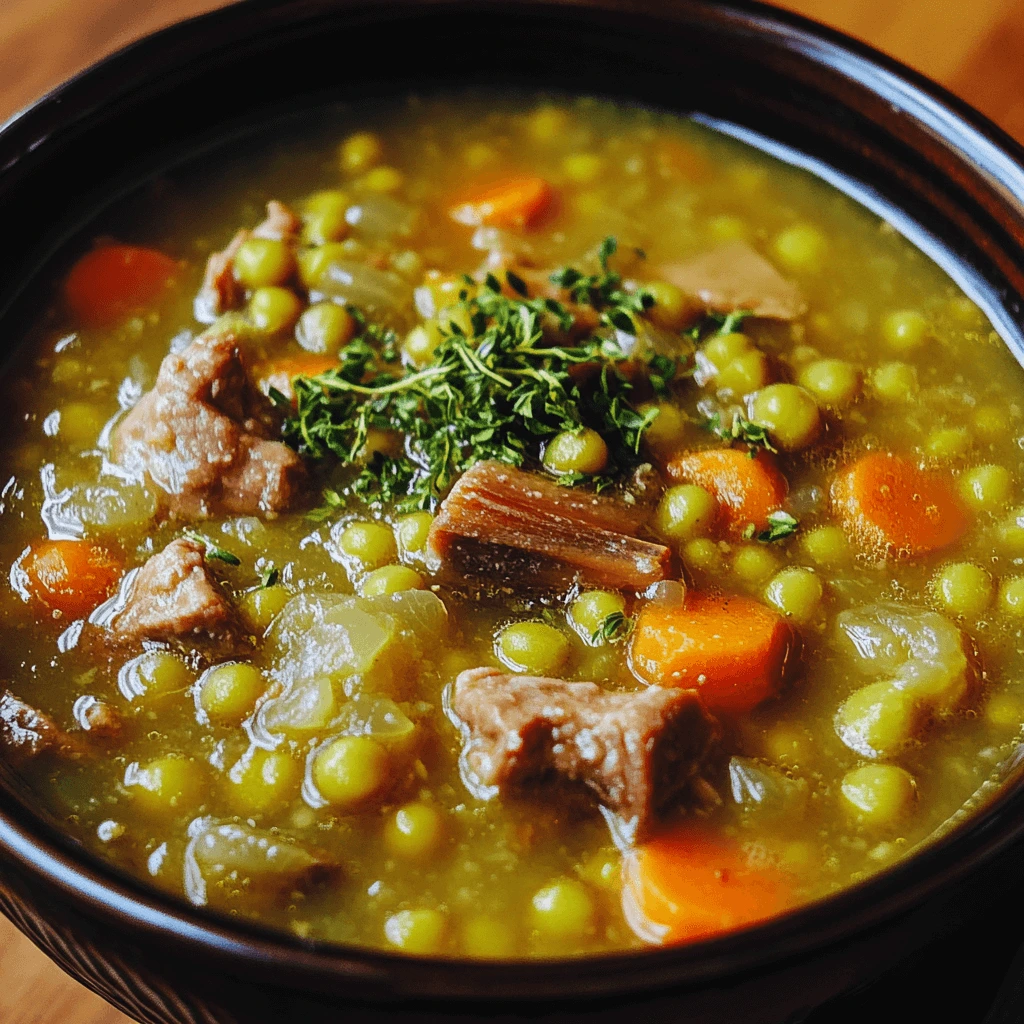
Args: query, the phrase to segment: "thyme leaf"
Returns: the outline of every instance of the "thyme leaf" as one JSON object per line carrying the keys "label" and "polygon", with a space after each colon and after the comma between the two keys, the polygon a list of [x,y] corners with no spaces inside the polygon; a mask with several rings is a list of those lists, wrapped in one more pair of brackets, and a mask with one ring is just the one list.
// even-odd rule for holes
{"label": "thyme leaf", "polygon": [[591,635],[591,642],[596,645],[602,643],[611,643],[624,638],[630,634],[634,625],[633,620],[620,611],[616,611],[609,614]]}
{"label": "thyme leaf", "polygon": [[192,529],[184,529],[183,535],[199,543],[203,544],[205,548],[204,557],[208,560],[218,560],[232,566],[239,566],[241,562],[238,556],[218,545],[208,537]]}

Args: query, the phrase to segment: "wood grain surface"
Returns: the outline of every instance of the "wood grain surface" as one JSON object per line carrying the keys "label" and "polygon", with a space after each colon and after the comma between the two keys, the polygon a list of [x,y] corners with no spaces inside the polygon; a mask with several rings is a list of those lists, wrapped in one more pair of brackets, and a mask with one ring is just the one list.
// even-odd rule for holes
{"label": "wood grain surface", "polygon": [[[809,0],[794,0],[783,5],[865,40],[947,86],[1024,142],[1024,0]],[[70,75],[139,36],[170,23],[223,5],[209,0],[0,0],[0,122]],[[0,1024],[128,1024],[128,1020],[66,976],[0,918]]]}

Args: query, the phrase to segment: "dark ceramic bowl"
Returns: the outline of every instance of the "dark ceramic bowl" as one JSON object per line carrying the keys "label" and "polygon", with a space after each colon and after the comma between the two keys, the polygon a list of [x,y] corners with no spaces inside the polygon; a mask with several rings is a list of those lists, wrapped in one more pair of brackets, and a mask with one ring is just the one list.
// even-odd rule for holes
{"label": "dark ceramic bowl", "polygon": [[[0,338],[12,338],[37,306],[38,283],[60,266],[60,247],[101,208],[144,177],[263,119],[326,99],[480,81],[603,93],[712,118],[805,162],[893,220],[941,261],[982,305],[1018,354],[1024,278],[1024,152],[990,123],[935,86],[865,47],[789,14],[753,4],[714,4],[700,0],[297,0],[245,3],[168,29],[116,54],[38,102],[0,131]],[[145,1024],[231,1024],[499,1017],[768,1022],[798,1019],[814,1006],[863,982],[1005,895],[1024,847],[1024,799],[1017,766],[1008,766],[1002,791],[946,838],[876,878],[768,924],[706,943],[681,948],[554,962],[495,964],[407,958],[375,951],[318,945],[198,911],[96,862],[32,809],[32,801],[11,777],[0,784],[0,908],[49,955],[79,980]]]}

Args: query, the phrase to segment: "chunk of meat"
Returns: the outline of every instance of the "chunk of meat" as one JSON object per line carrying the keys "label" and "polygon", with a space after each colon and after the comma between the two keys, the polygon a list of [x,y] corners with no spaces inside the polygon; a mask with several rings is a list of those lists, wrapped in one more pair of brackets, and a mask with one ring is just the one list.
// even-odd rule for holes
{"label": "chunk of meat", "polygon": [[723,313],[745,310],[759,317],[792,320],[806,312],[806,302],[798,286],[782,276],[774,266],[747,243],[737,240],[722,244],[688,261],[663,265],[660,269],[660,277],[699,299],[711,311]]}
{"label": "chunk of meat", "polygon": [[239,337],[231,327],[222,327],[201,334],[183,353],[169,355],[163,360],[154,389],[143,396],[116,429],[113,446],[115,457],[130,473],[147,474],[166,495],[165,502],[171,512],[189,519],[223,512],[247,515],[281,512],[292,504],[306,479],[306,468],[299,456],[282,442],[271,439],[278,422],[276,410],[249,380]]}
{"label": "chunk of meat", "polygon": [[123,716],[115,705],[91,695],[84,695],[75,702],[73,713],[75,720],[84,731],[97,738],[115,740],[121,736],[125,724]]}
{"label": "chunk of meat", "polygon": [[694,691],[655,687],[636,693],[608,692],[592,683],[508,675],[495,668],[479,668],[462,672],[455,684],[451,708],[464,726],[465,738],[461,763],[466,784],[483,799],[510,788],[548,784],[554,776],[586,787],[619,822],[618,834],[631,840],[646,833],[657,815],[681,797],[698,775],[720,735],[716,721],[709,716]]}
{"label": "chunk of meat", "polygon": [[15,764],[26,761],[47,752],[62,753],[74,753],[74,745],[67,735],[53,721],[50,717],[23,701],[8,690],[2,690],[0,694],[0,753],[6,761]]}
{"label": "chunk of meat", "polygon": [[194,303],[194,314],[201,323],[212,323],[219,315],[240,305],[244,293],[234,276],[234,258],[244,242],[251,237],[255,237],[279,240],[291,240],[301,229],[301,221],[287,206],[273,199],[267,205],[265,218],[255,229],[238,231],[224,250],[213,253],[208,259],[203,283]]}
{"label": "chunk of meat", "polygon": [[235,611],[227,596],[212,577],[206,564],[204,545],[188,538],[179,538],[148,560],[124,585],[114,613],[107,624],[118,638],[133,641],[150,640],[163,641],[205,637],[217,640],[233,642],[241,633]]}
{"label": "chunk of meat", "polygon": [[478,463],[461,477],[442,504],[429,532],[428,551],[463,574],[503,582],[538,583],[554,587],[582,579],[607,586],[640,589],[668,577],[671,553],[666,546],[637,538],[648,512],[611,498],[562,487],[552,480],[492,460]]}

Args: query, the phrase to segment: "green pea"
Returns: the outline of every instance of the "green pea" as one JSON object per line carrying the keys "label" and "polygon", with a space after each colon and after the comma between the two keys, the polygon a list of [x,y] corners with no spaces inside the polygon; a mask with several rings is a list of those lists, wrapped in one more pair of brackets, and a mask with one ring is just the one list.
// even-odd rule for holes
{"label": "green pea", "polygon": [[294,293],[284,287],[258,287],[252,294],[249,304],[249,314],[253,324],[259,330],[268,334],[277,334],[292,327],[302,312],[302,302]]}
{"label": "green pea", "polygon": [[774,255],[790,270],[811,273],[817,273],[824,269],[828,248],[827,240],[820,230],[809,224],[796,224],[780,233],[776,238],[773,245]]}
{"label": "green pea", "polygon": [[295,268],[295,263],[291,248],[282,240],[251,237],[242,243],[233,260],[234,277],[246,288],[253,289],[284,284],[291,276]]}
{"label": "green pea", "polygon": [[376,568],[387,564],[397,559],[397,546],[393,532],[386,524],[373,522],[359,521],[348,524],[341,535],[339,545],[343,553],[359,561],[365,568]]}
{"label": "green pea", "polygon": [[564,878],[551,883],[535,893],[531,901],[530,923],[544,938],[562,941],[584,938],[596,928],[597,908],[586,886],[574,879]]}
{"label": "green pea", "polygon": [[549,441],[545,449],[543,461],[546,468],[555,474],[576,473],[593,474],[600,473],[608,465],[609,453],[606,442],[597,432],[589,428],[584,428],[577,431],[564,431],[558,434]]}
{"label": "green pea", "polygon": [[388,166],[381,166],[372,169],[357,180],[357,186],[364,190],[386,194],[394,192],[401,188],[404,183],[404,175],[396,168]]}
{"label": "green pea", "polygon": [[1024,617],[1024,577],[1012,577],[1001,582],[999,592],[999,603],[1004,612],[1015,617]]}
{"label": "green pea", "polygon": [[299,319],[296,331],[296,338],[300,346],[307,351],[317,353],[335,353],[352,338],[355,332],[355,322],[352,316],[343,306],[330,302],[313,304],[303,313]]}
{"label": "green pea", "polygon": [[348,173],[359,173],[367,170],[379,162],[383,155],[383,146],[379,137],[373,133],[365,132],[360,132],[347,137],[340,147],[340,161],[342,169]]}
{"label": "green pea", "polygon": [[240,605],[243,616],[254,632],[262,633],[266,630],[277,615],[293,596],[285,586],[275,585],[251,590],[242,595]]}
{"label": "green pea", "polygon": [[402,350],[408,360],[416,366],[424,366],[432,360],[435,352],[445,339],[437,320],[430,320],[413,328],[406,336],[402,344]]}
{"label": "green pea", "polygon": [[997,512],[1006,507],[1013,497],[1013,480],[1011,474],[1003,465],[988,464],[969,469],[962,474],[959,480],[959,490],[966,503],[978,511]]}
{"label": "green pea", "polygon": [[681,556],[684,563],[688,568],[708,573],[715,573],[721,570],[723,562],[722,553],[718,544],[708,538],[697,538],[687,542],[681,549]]}
{"label": "green pea", "polygon": [[264,678],[257,666],[242,662],[234,662],[216,666],[208,671],[199,682],[199,704],[210,719],[227,724],[238,724],[251,714],[257,701],[267,687]]}
{"label": "green pea", "polygon": [[364,597],[373,597],[405,591],[424,589],[425,583],[423,576],[415,570],[407,566],[397,564],[380,567],[370,572],[360,585],[360,594]]}
{"label": "green pea", "polygon": [[973,420],[976,431],[986,440],[992,441],[1005,437],[1011,426],[1009,418],[1006,412],[997,406],[987,405],[981,405],[975,411]]}
{"label": "green pea", "polygon": [[807,532],[800,538],[800,545],[805,554],[818,566],[832,568],[845,564],[851,559],[851,549],[849,540],[844,530],[837,526],[821,526]]}
{"label": "green pea", "polygon": [[159,696],[181,691],[190,686],[194,679],[193,673],[181,658],[167,651],[154,650],[143,653],[131,663],[130,674],[138,679],[144,691],[144,696]]}
{"label": "green pea", "polygon": [[565,157],[562,164],[563,171],[568,179],[576,183],[587,184],[594,182],[604,169],[606,161],[601,155],[596,153],[585,152],[572,154]]}
{"label": "green pea", "polygon": [[820,359],[811,362],[803,368],[799,376],[799,383],[824,404],[836,408],[840,408],[850,404],[856,399],[860,389],[860,373],[851,363],[838,359]]}
{"label": "green pea", "polygon": [[569,640],[561,631],[543,622],[530,621],[510,624],[501,630],[496,640],[496,653],[502,662],[517,672],[526,672],[542,675],[554,675],[567,664],[571,651]]}
{"label": "green pea", "polygon": [[966,428],[960,427],[938,429],[929,434],[924,447],[925,453],[934,458],[946,461],[954,460],[966,454],[971,447],[972,439],[970,432]]}
{"label": "green pea", "polygon": [[687,326],[700,311],[700,307],[694,304],[694,300],[675,285],[662,281],[655,281],[644,286],[654,299],[654,305],[648,309],[646,315],[656,326],[669,331],[677,331]]}
{"label": "green pea", "polygon": [[721,371],[730,362],[746,354],[754,348],[752,341],[747,335],[736,332],[714,336],[705,343],[701,351],[706,358],[713,364],[717,371]]}
{"label": "green pea", "polygon": [[669,453],[676,447],[685,435],[688,421],[683,412],[674,404],[667,402],[646,402],[639,405],[636,410],[644,416],[652,410],[657,410],[657,415],[644,432],[643,438],[645,444],[655,451]]}
{"label": "green pea", "polygon": [[584,639],[589,642],[594,635],[611,615],[624,613],[626,605],[624,597],[620,594],[612,591],[595,590],[585,592],[575,599],[569,609],[570,621]]}
{"label": "green pea", "polygon": [[369,735],[340,736],[330,742],[317,753],[313,763],[312,778],[320,794],[329,804],[344,809],[358,807],[381,793],[389,781],[390,759],[386,749]]}
{"label": "green pea", "polygon": [[1001,547],[1012,554],[1024,556],[1024,506],[1013,511],[996,526],[996,537]]}
{"label": "green pea", "polygon": [[916,798],[916,787],[913,777],[903,769],[893,765],[873,764],[859,767],[847,773],[841,782],[841,793],[848,806],[864,821],[873,826],[894,826],[907,816]]}
{"label": "green pea", "polygon": [[434,853],[444,837],[444,822],[440,811],[430,804],[412,803],[399,808],[389,820],[384,831],[385,846],[391,854],[407,860],[420,860]]}
{"label": "green pea", "polygon": [[918,349],[926,342],[929,332],[928,320],[920,312],[913,310],[901,310],[890,313],[883,319],[881,328],[883,338],[894,351],[905,353]]}
{"label": "green pea", "polygon": [[237,813],[247,816],[264,813],[281,806],[298,793],[302,777],[301,766],[285,752],[256,749],[229,772],[228,796]]}
{"label": "green pea", "polygon": [[395,526],[395,533],[402,550],[406,552],[417,553],[424,551],[426,547],[431,526],[434,518],[430,512],[422,511],[404,516],[398,520]]}
{"label": "green pea", "polygon": [[936,600],[945,611],[957,616],[976,617],[986,610],[992,599],[992,580],[988,573],[979,566],[969,562],[961,562],[947,565],[938,572],[932,582],[932,591]]}
{"label": "green pea", "polygon": [[743,580],[750,583],[758,583],[764,580],[778,569],[779,561],[772,551],[760,544],[754,544],[741,546],[736,552],[733,558],[733,572]]}
{"label": "green pea", "polygon": [[132,796],[134,805],[145,814],[155,817],[191,813],[199,806],[203,791],[205,774],[201,763],[180,756],[170,755],[150,761],[146,766],[130,768],[126,774],[125,786]]}
{"label": "green pea", "polygon": [[843,702],[837,713],[835,722],[837,734],[847,746],[867,757],[888,757],[913,737],[920,720],[920,710],[913,696],[886,679],[863,686],[856,690]]}
{"label": "green pea", "polygon": [[872,374],[872,384],[875,392],[880,399],[886,402],[904,402],[914,397],[918,391],[917,368],[902,362],[888,362],[877,367]]}
{"label": "green pea", "polygon": [[307,201],[303,229],[303,241],[313,246],[342,240],[348,234],[349,228],[346,215],[349,204],[349,198],[346,193],[338,191],[323,191],[315,194]]}
{"label": "green pea", "polygon": [[727,390],[736,395],[745,395],[764,387],[770,379],[770,367],[767,355],[756,349],[752,349],[728,361],[719,371],[715,378],[715,387],[720,390]]}
{"label": "green pea", "polygon": [[808,623],[815,617],[823,596],[823,588],[819,577],[812,571],[798,567],[789,567],[782,570],[770,581],[765,590],[765,599],[786,616],[801,624]]}
{"label": "green pea", "polygon": [[767,429],[772,440],[779,448],[788,451],[796,451],[808,446],[816,441],[821,431],[821,421],[817,403],[808,391],[797,385],[781,383],[768,386],[756,394],[751,405],[751,419]]}
{"label": "green pea", "polygon": [[408,953],[424,955],[435,954],[442,949],[446,937],[447,923],[445,915],[436,909],[404,909],[387,918],[384,928],[385,937],[394,946]]}
{"label": "green pea", "polygon": [[717,501],[707,490],[695,485],[684,484],[667,488],[659,502],[654,517],[655,528],[663,537],[676,541],[683,541],[708,531],[712,525],[717,514]]}

